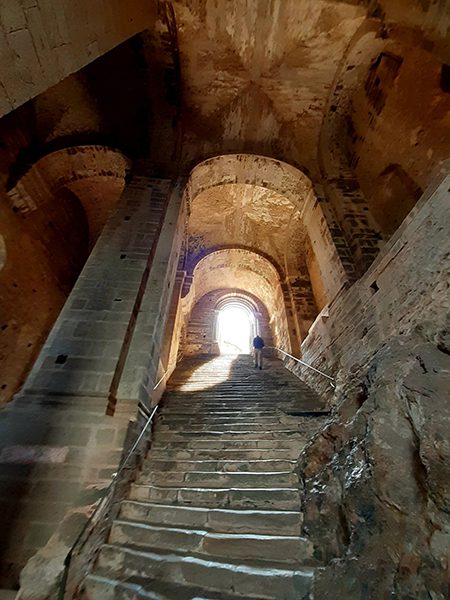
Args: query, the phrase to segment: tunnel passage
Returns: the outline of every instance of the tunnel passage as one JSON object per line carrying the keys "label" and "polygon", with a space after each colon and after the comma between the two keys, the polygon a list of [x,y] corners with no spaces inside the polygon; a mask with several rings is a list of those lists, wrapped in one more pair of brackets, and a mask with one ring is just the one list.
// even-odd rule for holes
{"label": "tunnel passage", "polygon": [[291,333],[296,331],[291,327],[286,299],[277,270],[272,263],[257,253],[242,249],[230,248],[211,253],[204,258],[197,264],[189,289],[185,289],[182,304],[184,317],[185,339],[183,354],[218,353],[215,325],[217,302],[227,295],[237,295],[250,299],[251,305],[257,308],[261,333],[275,342],[274,345],[288,349],[292,349]]}
{"label": "tunnel passage", "polygon": [[[183,345],[183,356],[192,356],[206,354],[225,354],[248,353],[250,349],[249,345],[254,336],[258,333],[262,336],[268,346],[274,344],[268,310],[262,301],[255,296],[241,290],[237,291],[232,291],[225,289],[218,289],[203,295],[193,307],[187,326],[185,339]],[[244,317],[248,322],[247,341],[247,346],[236,348],[239,344],[235,344],[230,333],[230,328],[226,321],[221,323],[221,317],[227,311],[236,309],[245,311]],[[242,340],[239,329],[238,338]]]}
{"label": "tunnel passage", "polygon": [[215,334],[219,348],[221,354],[249,354],[251,350],[251,345],[253,337],[257,334],[258,327],[254,307],[243,298],[237,296],[233,298],[227,298],[221,301],[216,307]]}

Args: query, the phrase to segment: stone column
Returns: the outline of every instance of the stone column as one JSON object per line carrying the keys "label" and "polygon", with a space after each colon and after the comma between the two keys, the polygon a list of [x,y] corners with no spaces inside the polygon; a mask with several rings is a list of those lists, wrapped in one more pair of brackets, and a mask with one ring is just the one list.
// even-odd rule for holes
{"label": "stone column", "polygon": [[32,598],[43,598],[60,577],[64,558],[86,521],[87,516],[110,482],[112,473],[117,470],[130,429],[130,421],[136,418],[139,401],[147,400],[157,373],[162,338],[175,276],[181,237],[176,230],[183,218],[179,190],[168,181],[135,176],[125,190],[114,215],[109,219],[22,390],[8,407],[0,413],[0,508],[3,514],[0,536],[0,547],[3,557],[3,583],[5,587],[16,583],[21,568],[39,548],[44,548],[33,559],[27,573],[35,574],[32,582],[26,577],[23,599],[33,588]]}

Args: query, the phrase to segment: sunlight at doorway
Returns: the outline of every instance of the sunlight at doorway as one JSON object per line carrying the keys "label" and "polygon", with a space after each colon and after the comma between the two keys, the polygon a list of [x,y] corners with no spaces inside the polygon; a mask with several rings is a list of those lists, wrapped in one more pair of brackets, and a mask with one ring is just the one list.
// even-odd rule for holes
{"label": "sunlight at doorway", "polygon": [[253,325],[253,316],[249,311],[242,307],[236,306],[227,306],[221,310],[218,316],[218,342],[221,354],[249,354]]}

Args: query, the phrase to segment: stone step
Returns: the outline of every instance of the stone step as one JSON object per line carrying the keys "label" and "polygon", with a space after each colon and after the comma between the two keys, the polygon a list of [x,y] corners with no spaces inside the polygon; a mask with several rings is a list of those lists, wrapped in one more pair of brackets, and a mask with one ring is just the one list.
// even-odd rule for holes
{"label": "stone step", "polygon": [[[299,454],[306,440],[298,437],[295,440],[290,438],[282,440],[272,438],[263,439],[259,436],[253,436],[249,438],[237,437],[234,439],[224,439],[218,436],[207,439],[197,439],[196,436],[190,437],[179,436],[178,438],[171,438],[160,442],[158,438],[151,445],[152,450],[160,450],[205,449],[226,450],[265,449],[271,450],[278,449],[288,449],[297,450]],[[169,436],[160,436],[165,438]]]}
{"label": "stone step", "polygon": [[244,430],[223,428],[222,430],[218,428],[213,429],[197,430],[190,429],[182,430],[167,430],[155,428],[155,441],[159,441],[159,438],[169,441],[185,441],[193,439],[208,440],[214,441],[216,439],[226,438],[231,441],[236,440],[278,440],[276,441],[299,439],[304,440],[304,435],[297,430],[285,427],[282,429],[268,430],[265,428],[261,431],[249,429]]}
{"label": "stone step", "polygon": [[214,561],[214,560],[188,556],[182,556],[175,553],[149,552],[104,544],[99,554],[97,565],[97,575],[107,577],[112,574],[115,578],[127,579],[134,576],[146,577],[186,585],[198,586],[204,589],[233,593],[244,598],[263,598],[269,600],[290,600],[307,598],[312,586],[313,569],[309,568],[296,569],[265,567],[240,563]]}
{"label": "stone step", "polygon": [[212,410],[204,411],[198,408],[194,408],[189,406],[177,408],[175,407],[166,406],[161,408],[158,414],[158,418],[162,416],[165,419],[189,419],[193,421],[199,418],[210,418],[214,420],[221,418],[246,418],[247,420],[255,418],[272,418],[282,416],[286,414],[278,409],[247,410],[239,408],[233,408],[223,407]]}
{"label": "stone step", "polygon": [[164,397],[164,403],[198,403],[205,402],[213,404],[220,404],[221,401],[240,403],[248,407],[263,405],[273,406],[272,395],[295,395],[300,398],[304,395],[297,390],[290,390],[277,384],[275,387],[271,388],[267,386],[259,387],[252,383],[242,386],[234,384],[227,386],[222,385],[204,389],[199,388],[198,384],[195,383],[191,386],[183,386],[183,389],[176,392],[168,390]]}
{"label": "stone step", "polygon": [[145,485],[152,484],[159,486],[169,486],[196,487],[201,486],[217,488],[240,488],[293,487],[297,489],[299,484],[298,476],[290,471],[280,472],[268,472],[258,473],[246,472],[198,471],[185,472],[181,471],[154,471],[149,473],[142,472],[138,475],[137,483]]}
{"label": "stone step", "polygon": [[259,432],[278,432],[282,433],[289,432],[298,432],[298,427],[292,427],[288,428],[286,424],[275,421],[268,423],[248,423],[250,422],[237,423],[231,420],[227,423],[211,423],[211,422],[191,424],[176,423],[172,424],[165,424],[157,422],[154,427],[154,431],[160,433],[166,432],[175,433],[190,433],[194,434],[198,432],[210,433],[214,435],[218,433],[232,433],[236,434],[241,432],[247,434]]}
{"label": "stone step", "polygon": [[236,424],[244,425],[248,425],[249,423],[261,425],[271,425],[280,424],[280,419],[287,419],[293,422],[298,419],[286,416],[282,413],[263,416],[259,416],[258,413],[254,413],[250,416],[243,415],[239,412],[234,415],[221,415],[217,416],[212,414],[202,414],[198,413],[188,416],[180,416],[175,414],[169,415],[164,413],[159,416],[155,422],[156,425],[172,426],[177,425],[196,427],[207,424],[222,425]]}
{"label": "stone step", "polygon": [[231,418],[242,420],[246,420],[261,419],[261,422],[266,421],[270,421],[275,418],[279,418],[279,416],[284,414],[276,409],[265,409],[261,411],[254,410],[228,409],[221,409],[220,411],[212,413],[205,411],[184,413],[182,410],[170,412],[168,407],[160,410],[157,419],[165,421],[170,420],[176,421],[179,420],[196,422],[196,418],[209,418],[215,421],[222,419],[227,420]]}
{"label": "stone step", "polygon": [[132,484],[129,494],[129,499],[167,504],[190,505],[202,507],[223,508],[247,508],[281,510],[300,510],[300,499],[298,489],[280,486],[271,488],[217,488],[201,486],[195,487],[179,487]]}
{"label": "stone step", "polygon": [[[209,590],[205,590],[201,588],[192,586],[155,580],[148,578],[132,577],[123,582],[112,578],[95,575],[89,575],[85,583],[85,588],[81,600],[204,600],[242,600],[242,596]],[[252,600],[265,600],[264,598],[251,596]]]}
{"label": "stone step", "polygon": [[300,449],[296,447],[282,448],[245,448],[241,449],[231,448],[187,448],[183,445],[170,449],[162,445],[158,446],[153,445],[149,455],[153,459],[182,460],[218,460],[222,459],[227,460],[257,460],[261,459],[266,460],[276,460],[280,459],[287,460],[296,460],[300,453]]}
{"label": "stone step", "polygon": [[109,544],[121,546],[130,546],[134,548],[171,551],[198,556],[205,555],[214,559],[221,558],[248,561],[271,561],[271,563],[295,563],[300,562],[311,564],[313,551],[312,545],[302,537],[282,535],[217,533],[201,529],[179,528],[120,520],[115,520],[110,531]]}
{"label": "stone step", "polygon": [[295,461],[291,460],[200,460],[186,460],[182,461],[159,459],[153,459],[153,452],[145,462],[142,468],[142,473],[148,473],[156,471],[179,471],[188,472],[195,471],[200,472],[211,471],[234,472],[255,472],[278,471],[292,471],[295,466]]}
{"label": "stone step", "polygon": [[198,528],[221,533],[254,533],[271,534],[300,535],[302,519],[302,514],[297,511],[288,511],[213,509],[199,507],[181,506],[175,506],[145,502],[127,500],[122,502],[119,517],[123,519],[153,524],[170,524],[175,527],[192,528]]}
{"label": "stone step", "polygon": [[171,409],[177,409],[181,411],[185,409],[190,409],[194,408],[200,412],[206,412],[220,410],[242,410],[245,408],[254,412],[264,411],[274,411],[277,402],[272,400],[265,402],[254,403],[245,398],[245,394],[240,398],[228,397],[221,400],[217,397],[214,401],[200,398],[195,394],[196,397],[195,401],[191,396],[181,401],[165,400],[161,407],[162,410]]}

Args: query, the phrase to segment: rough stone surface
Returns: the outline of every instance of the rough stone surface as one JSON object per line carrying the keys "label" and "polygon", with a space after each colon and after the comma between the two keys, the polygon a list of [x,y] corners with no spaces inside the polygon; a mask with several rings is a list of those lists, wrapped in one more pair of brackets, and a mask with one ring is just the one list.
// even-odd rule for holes
{"label": "rough stone surface", "polygon": [[330,598],[329,590],[338,587],[341,594],[350,600],[363,597],[374,598],[392,596],[401,600],[409,598],[446,598],[448,589],[448,553],[450,534],[448,468],[450,453],[448,438],[450,415],[448,408],[448,373],[450,362],[448,354],[416,334],[405,338],[392,339],[375,354],[369,364],[366,379],[352,376],[341,392],[333,419],[302,454],[298,465],[303,481],[304,531],[315,543],[315,557],[326,565],[316,580],[315,598]]}

